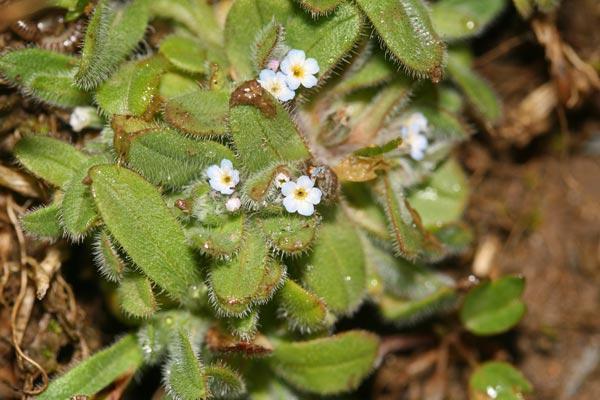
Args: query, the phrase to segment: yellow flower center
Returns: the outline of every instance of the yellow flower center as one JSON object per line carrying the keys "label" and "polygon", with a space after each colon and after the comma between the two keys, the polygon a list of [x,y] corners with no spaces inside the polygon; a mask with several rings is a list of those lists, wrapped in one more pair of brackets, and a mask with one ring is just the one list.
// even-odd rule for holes
{"label": "yellow flower center", "polygon": [[280,85],[275,83],[271,85],[271,92],[275,93],[279,93],[281,91],[281,87]]}
{"label": "yellow flower center", "polygon": [[303,68],[299,66],[294,66],[292,69],[292,73],[295,78],[298,78],[303,76]]}
{"label": "yellow flower center", "polygon": [[229,175],[224,175],[222,178],[222,182],[225,184],[229,184],[232,183],[232,177]]}
{"label": "yellow flower center", "polygon": [[308,193],[305,189],[299,188],[298,190],[297,188],[294,194],[295,199],[299,200],[303,200],[307,197]]}

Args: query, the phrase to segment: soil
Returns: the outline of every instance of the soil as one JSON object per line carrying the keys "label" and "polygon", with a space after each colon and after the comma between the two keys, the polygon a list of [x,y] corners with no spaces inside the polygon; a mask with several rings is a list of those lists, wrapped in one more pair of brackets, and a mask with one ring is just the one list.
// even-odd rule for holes
{"label": "soil", "polygon": [[[530,399],[587,400],[600,399],[600,158],[600,97],[598,83],[586,65],[600,65],[600,6],[596,0],[568,0],[554,16],[523,21],[510,8],[488,33],[475,43],[477,69],[496,88],[504,101],[505,119],[495,128],[481,124],[475,137],[457,151],[470,178],[472,196],[465,217],[477,235],[471,252],[450,262],[457,276],[477,275],[482,279],[512,274],[524,275],[527,283],[523,299],[528,307],[526,316],[516,330],[498,337],[482,339],[470,336],[452,324],[452,315],[441,324],[433,321],[423,330],[445,330],[434,343],[390,332],[387,338],[403,351],[389,352],[363,390],[364,395],[378,400],[407,399],[465,399],[468,376],[477,363],[491,359],[512,361],[532,383],[535,391]],[[15,355],[12,334],[47,373],[64,370],[72,363],[112,341],[122,324],[110,316],[107,292],[96,283],[94,269],[81,248],[24,237],[16,224],[15,214],[47,199],[47,188],[15,167],[10,153],[20,133],[43,129],[58,137],[78,142],[66,128],[64,113],[32,103],[16,95],[13,90],[0,85],[0,176],[11,177],[0,181],[0,259],[3,268],[0,283],[0,399],[19,395],[21,389],[31,390],[45,379],[37,367],[25,368]],[[0,47],[18,46],[14,34],[0,32]],[[20,263],[25,263],[38,273],[31,277],[21,274]],[[60,271],[51,285],[44,287],[44,274]],[[35,301],[37,290],[48,288],[45,301]],[[35,353],[42,348],[54,349],[52,354]],[[21,313],[11,315],[17,302]]]}

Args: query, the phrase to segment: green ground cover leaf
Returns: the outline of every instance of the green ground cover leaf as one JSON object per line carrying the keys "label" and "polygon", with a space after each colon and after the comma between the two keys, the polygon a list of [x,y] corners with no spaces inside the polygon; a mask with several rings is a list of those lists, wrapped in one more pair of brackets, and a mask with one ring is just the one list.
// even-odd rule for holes
{"label": "green ground cover leaf", "polygon": [[109,77],[117,67],[131,52],[143,37],[145,33],[149,17],[149,0],[133,0],[121,8],[113,9],[108,0],[101,0],[97,5],[87,27],[78,71],[75,76],[75,82],[81,89],[91,89],[96,87]]}
{"label": "green ground cover leaf", "polygon": [[152,57],[147,59],[132,61],[124,64],[107,80],[97,88],[96,95],[96,100],[101,109],[108,114],[130,115],[139,116],[145,113],[157,94],[160,77],[166,66],[166,62],[164,58],[160,57]]}
{"label": "green ground cover leaf", "polygon": [[16,145],[14,149],[14,153],[20,163],[36,175],[47,181],[57,187],[63,187],[68,180],[77,172],[81,170],[88,157],[74,147],[60,140],[47,137],[37,136],[24,136]]}
{"label": "green ground cover leaf", "polygon": [[68,399],[77,395],[83,395],[92,396],[125,374],[133,374],[143,363],[142,353],[134,335],[127,335],[108,348],[93,355],[89,358],[81,362],[62,376],[52,381],[46,390],[35,398],[41,400]]}
{"label": "green ground cover leaf", "polygon": [[323,327],[327,313],[327,309],[325,303],[315,295],[305,289],[291,279],[287,279],[277,294],[277,302],[279,305],[279,312],[282,318],[286,320],[293,329],[298,329],[301,331],[306,331],[317,330]]}
{"label": "green ground cover leaf", "polygon": [[58,204],[53,204],[46,206],[31,210],[21,217],[21,224],[26,232],[37,237],[58,239],[63,235],[63,230],[59,219],[60,207]]}
{"label": "green ground cover leaf", "polygon": [[355,0],[365,13],[392,55],[412,72],[420,76],[427,76],[434,82],[439,82],[442,77],[442,64],[444,60],[445,47],[439,38],[432,25],[427,8],[421,0]]}
{"label": "green ground cover leaf", "polygon": [[306,267],[303,278],[308,289],[325,301],[328,307],[332,312],[340,314],[349,313],[356,309],[363,299],[366,289],[365,257],[360,239],[353,225],[341,210],[336,210],[325,216],[319,228],[319,238],[309,256],[301,260]]}
{"label": "green ground cover leaf", "polygon": [[432,4],[430,16],[436,31],[446,40],[452,40],[463,39],[481,33],[500,13],[505,7],[507,3],[503,0],[489,0],[484,2],[479,0],[443,0]]}
{"label": "green ground cover leaf", "polygon": [[483,336],[499,334],[508,330],[515,326],[520,321],[524,314],[526,309],[525,305],[519,298],[523,291],[525,283],[524,278],[515,276],[506,276],[496,281],[486,282],[472,289],[468,294],[460,310],[460,316],[461,320],[467,329],[474,334]]}
{"label": "green ground cover leaf", "polygon": [[469,387],[472,398],[491,398],[499,400],[520,400],[524,398],[524,394],[532,393],[532,386],[521,373],[508,363],[492,361],[481,365],[472,373],[469,383]]}
{"label": "green ground cover leaf", "polygon": [[356,388],[362,380],[373,368],[379,344],[378,338],[373,334],[362,331],[351,331],[324,338],[303,342],[277,343],[269,362],[274,372],[296,387],[313,393],[324,394],[332,394],[346,392]]}
{"label": "green ground cover leaf", "polygon": [[229,97],[226,93],[215,91],[201,91],[197,90],[170,99],[165,106],[165,117],[169,124],[191,135],[224,135],[228,133],[227,121],[229,117]]}
{"label": "green ground cover leaf", "polygon": [[187,297],[192,286],[202,284],[193,254],[186,244],[183,230],[164,202],[158,190],[139,175],[127,169],[114,165],[100,165],[90,169],[89,176],[92,181],[91,186],[96,206],[103,220],[110,232],[137,266],[155,283],[176,299],[182,300]]}
{"label": "green ground cover leaf", "polygon": [[117,289],[121,308],[129,315],[141,318],[146,318],[157,312],[158,306],[152,288],[152,284],[145,275],[136,271],[131,270],[124,272]]}

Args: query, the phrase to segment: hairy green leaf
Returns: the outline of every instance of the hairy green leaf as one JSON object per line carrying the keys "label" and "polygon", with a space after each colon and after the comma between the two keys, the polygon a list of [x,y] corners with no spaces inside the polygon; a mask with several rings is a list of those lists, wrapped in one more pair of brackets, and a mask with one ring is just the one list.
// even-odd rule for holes
{"label": "hairy green leaf", "polygon": [[285,30],[283,25],[273,20],[262,29],[257,36],[254,46],[253,61],[256,75],[257,77],[261,70],[267,68],[270,60],[278,60],[282,56],[286,49],[285,40]]}
{"label": "hairy green leaf", "polygon": [[292,329],[297,329],[304,332],[319,329],[324,326],[327,313],[327,309],[325,303],[319,298],[302,287],[291,279],[287,279],[277,294],[277,302],[279,305],[279,313],[282,318],[287,321]]}
{"label": "hairy green leaf", "polygon": [[180,73],[170,72],[166,72],[161,77],[158,90],[161,97],[168,99],[179,96],[183,94],[195,91],[198,89],[198,83],[193,78]]}
{"label": "hairy green leaf", "polygon": [[238,318],[232,317],[227,320],[227,327],[230,334],[238,338],[242,341],[249,342],[253,340],[257,332],[258,328],[259,314],[256,308],[251,310],[248,314]]}
{"label": "hairy green leaf", "polygon": [[331,311],[341,314],[351,312],[356,309],[361,302],[365,293],[366,287],[365,256],[363,252],[361,240],[352,224],[340,209],[325,216],[319,228],[319,238],[314,245],[312,253],[304,260],[306,267],[303,278],[309,290],[324,300]]}
{"label": "hairy green leaf", "polygon": [[108,280],[114,282],[118,282],[121,278],[122,273],[125,267],[125,263],[118,251],[118,245],[107,230],[103,229],[96,237],[94,247],[95,259],[101,274]]}
{"label": "hairy green leaf", "polygon": [[63,231],[59,221],[59,216],[60,208],[58,204],[52,204],[47,206],[31,210],[21,217],[21,225],[27,233],[37,237],[50,238],[61,238]]}
{"label": "hairy green leaf", "polygon": [[110,232],[137,266],[155,283],[177,299],[183,299],[188,296],[192,286],[200,285],[201,281],[192,252],[185,244],[185,236],[181,227],[167,207],[156,188],[136,173],[115,165],[103,165],[91,168],[89,173],[95,204],[103,220]]}
{"label": "hairy green leaf", "polygon": [[429,180],[411,191],[407,196],[407,198],[412,207],[419,213],[423,225],[428,228],[454,221],[460,218],[466,205],[468,198],[468,182],[459,164],[452,158],[451,158],[438,167]]}
{"label": "hairy green leaf", "polygon": [[98,217],[92,197],[92,194],[88,183],[84,183],[89,168],[95,165],[111,162],[107,156],[95,156],[84,163],[80,170],[76,171],[69,180],[63,186],[64,194],[61,205],[61,222],[66,233],[75,240],[81,239],[94,225],[98,219]]}
{"label": "hairy green leaf", "polygon": [[345,95],[356,90],[376,86],[392,80],[398,74],[397,69],[392,63],[385,59],[384,55],[379,51],[374,54],[369,56],[365,63],[356,70],[350,70],[344,77],[332,90],[333,94]]}
{"label": "hairy green leaf", "polygon": [[345,183],[342,187],[342,191],[348,201],[347,213],[351,221],[363,230],[368,233],[369,236],[386,241],[390,241],[390,236],[387,227],[387,220],[383,210],[374,199],[370,190],[364,183]]}
{"label": "hairy green leaf", "polygon": [[278,161],[287,162],[305,159],[311,157],[300,134],[286,110],[255,81],[250,81],[243,84],[232,94],[230,116],[231,133],[241,161],[250,172],[258,172]]}
{"label": "hairy green leaf", "polygon": [[441,311],[448,309],[456,303],[458,296],[455,292],[447,288],[439,290],[432,294],[422,298],[412,300],[400,299],[388,296],[384,297],[379,301],[379,305],[383,318],[392,322],[398,326],[402,326],[413,325]]}
{"label": "hairy green leaf", "polygon": [[218,260],[211,266],[210,275],[210,281],[212,300],[219,311],[226,315],[233,316],[240,316],[247,312],[248,308],[255,299],[272,262],[269,255],[267,246],[260,234],[254,230],[250,230],[244,239],[242,246],[236,255],[228,259]]}
{"label": "hairy green leaf", "polygon": [[286,49],[285,40],[285,29],[281,24],[273,20],[262,29],[257,36],[254,45],[254,50],[253,59],[256,75],[258,75],[262,69],[268,68],[269,61],[274,60],[278,60],[282,56]]}
{"label": "hairy green leaf", "polygon": [[386,175],[381,178],[379,185],[379,191],[383,197],[382,202],[387,215],[388,223],[395,251],[400,255],[410,260],[413,260],[420,256],[426,256],[429,258],[438,258],[442,253],[442,247],[435,237],[423,228],[419,215],[410,205],[410,203],[406,200],[402,189],[398,187],[398,178]]}
{"label": "hairy green leaf", "polygon": [[284,215],[264,217],[260,222],[260,225],[267,241],[275,251],[280,251],[285,255],[295,254],[307,251],[316,238],[318,220],[316,216],[309,218],[301,216],[297,214],[284,214]]}
{"label": "hairy green leaf", "polygon": [[459,221],[455,221],[431,228],[430,230],[441,243],[448,254],[454,254],[459,253],[465,250],[473,243],[474,233],[472,229],[466,224]]}
{"label": "hairy green leaf", "polygon": [[470,103],[481,118],[487,123],[497,123],[502,114],[501,104],[496,94],[487,82],[474,71],[470,68],[470,59],[459,52],[451,51],[448,58],[448,71],[452,79],[460,88],[464,93]]}
{"label": "hairy green leaf", "polygon": [[108,80],[99,86],[96,92],[96,101],[105,113],[109,114],[132,115],[139,116],[145,113],[152,102],[155,98],[161,75],[165,66],[165,59],[161,57],[153,57],[141,60],[129,62],[120,67]]}
{"label": "hairy green leaf", "polygon": [[484,283],[472,289],[465,299],[460,311],[460,316],[461,320],[467,329],[474,334],[484,336],[502,333],[512,328],[520,321],[524,314],[526,309],[525,305],[519,298],[524,289],[525,282],[522,277],[511,276],[507,276],[496,281]]}
{"label": "hairy green leaf", "polygon": [[126,374],[131,375],[141,366],[143,358],[134,335],[127,335],[108,348],[93,355],[89,358],[81,362],[62,376],[52,381],[45,391],[38,395],[35,399],[45,400],[68,399],[78,395],[92,396],[102,389]]}
{"label": "hairy green leaf", "polygon": [[68,108],[79,106],[92,105],[92,97],[91,93],[86,92],[73,85],[72,71],[69,71],[67,75],[45,75],[41,74],[33,76],[24,89],[27,93],[40,100],[54,106]]}
{"label": "hairy green leaf", "polygon": [[190,400],[207,399],[209,395],[207,378],[204,371],[204,367],[200,361],[196,351],[185,334],[181,333],[175,338],[175,344],[171,346],[169,360],[165,366],[165,384],[167,391],[175,398],[183,400]]}
{"label": "hairy green leaf", "polygon": [[446,40],[452,40],[461,39],[478,34],[484,30],[500,13],[506,5],[505,0],[489,0],[484,2],[479,0],[443,0],[432,4],[430,16],[434,27],[438,34]]}
{"label": "hairy green leaf", "polygon": [[78,62],[77,58],[64,54],[36,48],[27,48],[8,52],[0,56],[0,71],[5,78],[13,84],[26,87],[35,76],[55,76],[68,75],[77,66]]}
{"label": "hairy green leaf", "polygon": [[390,252],[370,243],[365,243],[365,249],[367,256],[368,262],[373,264],[383,282],[386,292],[403,299],[416,300],[421,299],[434,294],[441,289],[447,287],[447,283],[442,282],[440,278],[422,264],[417,263],[413,263],[402,258],[392,256]]}
{"label": "hairy green leaf", "polygon": [[131,135],[126,160],[133,168],[139,171],[148,179],[154,183],[170,187],[178,187],[186,184],[203,173],[206,167],[212,164],[219,164],[222,159],[236,160],[232,151],[226,147],[216,142],[190,139],[171,129],[161,128],[156,128],[151,130]]}
{"label": "hairy green leaf", "polygon": [[523,399],[525,394],[532,392],[532,386],[522,374],[512,366],[507,363],[495,361],[491,361],[478,366],[471,376],[469,382],[470,395],[475,399],[480,398],[492,398],[500,400],[518,400]]}
{"label": "hairy green leaf", "polygon": [[233,5],[227,16],[225,28],[225,37],[226,49],[229,60],[235,72],[235,77],[238,82],[255,78],[255,68],[253,64],[253,59],[254,43],[256,38],[261,30],[274,19],[274,20],[284,24],[293,13],[294,8],[291,0],[238,0]]}
{"label": "hairy green leaf", "polygon": [[317,15],[326,14],[332,11],[342,3],[342,0],[298,0],[301,5],[308,11],[313,15]]}
{"label": "hairy green leaf", "polygon": [[118,287],[118,293],[121,307],[127,314],[135,317],[146,318],[157,312],[158,306],[152,288],[152,284],[145,275],[133,270],[127,270],[123,275]]}
{"label": "hairy green leaf", "polygon": [[356,388],[367,374],[373,369],[380,340],[375,335],[363,331],[351,331],[325,338],[317,339],[304,342],[278,343],[269,361],[274,372],[296,387],[313,393],[324,394],[332,394],[346,392]]}
{"label": "hairy green leaf", "polygon": [[184,71],[194,73],[206,73],[206,50],[195,40],[191,38],[183,36],[171,36],[162,41],[160,45],[159,52],[174,66]]}
{"label": "hairy green leaf", "polygon": [[399,77],[385,86],[370,103],[360,115],[357,119],[357,123],[352,128],[349,134],[349,141],[367,145],[372,143],[377,134],[385,125],[394,112],[407,101],[412,91],[413,83],[411,79],[406,76],[400,75]]}
{"label": "hairy green leaf", "polygon": [[98,86],[112,74],[120,62],[126,58],[144,36],[149,18],[149,9],[148,4],[150,0],[133,0],[124,7],[113,10],[108,0],[101,0],[97,5],[93,15],[88,25],[85,37],[78,70],[75,76],[75,82],[80,88],[91,89]]}
{"label": "hairy green leaf", "polygon": [[275,163],[275,166],[271,165],[245,179],[241,188],[241,193],[245,201],[248,200],[254,205],[262,205],[270,200],[273,196],[278,194],[277,186],[281,184],[275,181],[277,177],[280,173],[288,177],[292,175],[286,166],[279,163]]}
{"label": "hairy green leaf", "polygon": [[208,379],[209,393],[216,398],[238,398],[246,392],[246,386],[244,381],[240,375],[222,363],[221,363],[205,367],[205,374]]}
{"label": "hairy green leaf", "polygon": [[164,311],[158,312],[144,323],[139,330],[137,335],[140,348],[142,349],[145,363],[155,365],[163,360],[164,355],[172,348],[178,346],[179,342],[178,336],[180,332],[184,332],[190,335],[192,342],[197,343],[201,341],[209,327],[209,322],[202,317],[198,317],[193,315],[188,311],[180,309]]}
{"label": "hairy green leaf", "polygon": [[411,110],[421,112],[427,119],[431,134],[432,137],[444,140],[461,141],[468,139],[471,133],[471,128],[459,117],[455,114],[439,107],[427,106],[420,106],[417,108],[407,110],[408,113]]}
{"label": "hairy green leaf", "polygon": [[165,117],[171,125],[187,133],[194,135],[223,135],[228,133],[227,121],[229,116],[229,97],[226,93],[215,91],[195,91],[170,99],[165,106]]}
{"label": "hairy green leaf", "polygon": [[182,24],[200,40],[200,42],[211,48],[222,48],[223,43],[222,30],[219,26],[212,9],[210,1],[206,0],[197,0],[193,1],[185,0],[152,0],[150,5],[152,14],[160,18],[170,18]]}
{"label": "hairy green leaf", "polygon": [[412,72],[420,76],[426,75],[434,82],[439,82],[442,77],[442,65],[444,58],[445,47],[434,30],[428,12],[422,0],[356,0],[361,9],[365,12],[370,21],[392,55]]}
{"label": "hairy green leaf", "polygon": [[265,304],[270,300],[281,285],[286,275],[286,270],[284,265],[272,257],[267,264],[261,281],[253,300],[257,304]]}
{"label": "hairy green leaf", "polygon": [[214,227],[206,227],[195,225],[188,228],[186,233],[189,243],[202,252],[209,255],[218,257],[232,254],[238,251],[242,245],[243,239],[245,235],[244,222],[245,219],[243,214],[240,214],[232,216],[228,216],[222,224]]}
{"label": "hairy green leaf", "polygon": [[329,15],[314,19],[307,15],[296,11],[286,24],[286,41],[293,48],[304,50],[307,56],[316,59],[320,68],[318,76],[320,82],[330,74],[334,68],[352,49],[356,42],[360,39],[363,23],[359,10],[351,3],[343,2]]}
{"label": "hairy green leaf", "polygon": [[60,140],[47,137],[37,136],[24,136],[16,145],[14,149],[14,153],[20,163],[36,175],[47,181],[53,185],[59,187],[63,187],[68,180],[77,172],[81,170],[88,157],[70,145]]}

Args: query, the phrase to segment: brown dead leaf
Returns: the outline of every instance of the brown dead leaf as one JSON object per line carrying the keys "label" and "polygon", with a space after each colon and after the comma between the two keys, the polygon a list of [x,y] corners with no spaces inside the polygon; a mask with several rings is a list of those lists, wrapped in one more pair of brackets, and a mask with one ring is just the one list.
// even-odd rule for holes
{"label": "brown dead leaf", "polygon": [[336,173],[338,178],[343,181],[358,182],[366,182],[374,179],[378,176],[377,171],[385,171],[389,169],[388,163],[381,157],[359,157],[350,155],[333,167],[333,171]]}

